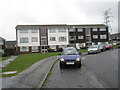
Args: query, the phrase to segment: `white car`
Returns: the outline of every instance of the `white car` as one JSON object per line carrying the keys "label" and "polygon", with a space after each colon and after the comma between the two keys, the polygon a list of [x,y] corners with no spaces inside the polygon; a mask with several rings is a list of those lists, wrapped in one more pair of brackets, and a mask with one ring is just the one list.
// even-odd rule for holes
{"label": "white car", "polygon": [[100,53],[101,52],[100,47],[99,45],[93,45],[89,47],[88,50],[88,54],[93,53]]}

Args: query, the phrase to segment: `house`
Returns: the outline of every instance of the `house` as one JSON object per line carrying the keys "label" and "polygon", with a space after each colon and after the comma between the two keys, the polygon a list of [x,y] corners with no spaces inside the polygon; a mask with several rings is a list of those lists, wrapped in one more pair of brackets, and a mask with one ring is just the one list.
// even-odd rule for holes
{"label": "house", "polygon": [[16,43],[18,42],[14,41],[6,41],[5,43],[5,47],[8,48],[13,48],[13,50],[16,46]]}
{"label": "house", "polygon": [[54,50],[58,51],[59,48],[64,48],[68,46],[73,46],[79,49],[81,47],[88,47],[94,44],[107,43],[108,43],[108,26],[107,26],[103,24],[94,24],[76,25],[58,24],[53,24],[49,25],[17,25],[16,28],[16,32],[17,48],[20,52],[21,53],[41,52],[47,52],[48,50],[48,48],[54,49]]}
{"label": "house", "polygon": [[1,37],[0,38],[0,53],[3,53],[4,55],[5,45],[5,39]]}
{"label": "house", "polygon": [[116,33],[114,34],[110,34],[109,39],[110,37],[110,42],[114,45],[120,44],[120,33]]}

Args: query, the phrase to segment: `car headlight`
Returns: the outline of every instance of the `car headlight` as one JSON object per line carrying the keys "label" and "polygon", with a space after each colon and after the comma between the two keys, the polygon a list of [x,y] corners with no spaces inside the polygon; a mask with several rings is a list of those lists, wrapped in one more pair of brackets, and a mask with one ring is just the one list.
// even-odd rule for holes
{"label": "car headlight", "polygon": [[77,58],[76,61],[80,61],[80,58]]}
{"label": "car headlight", "polygon": [[62,59],[61,57],[60,61],[64,61],[63,57]]}

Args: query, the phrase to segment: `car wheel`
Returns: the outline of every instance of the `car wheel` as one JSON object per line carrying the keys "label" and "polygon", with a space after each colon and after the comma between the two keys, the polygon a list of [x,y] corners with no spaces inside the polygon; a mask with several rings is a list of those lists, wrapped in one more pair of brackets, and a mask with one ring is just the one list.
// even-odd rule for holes
{"label": "car wheel", "polygon": [[60,69],[63,69],[64,67],[64,66],[60,64]]}
{"label": "car wheel", "polygon": [[81,63],[76,67],[81,68]]}

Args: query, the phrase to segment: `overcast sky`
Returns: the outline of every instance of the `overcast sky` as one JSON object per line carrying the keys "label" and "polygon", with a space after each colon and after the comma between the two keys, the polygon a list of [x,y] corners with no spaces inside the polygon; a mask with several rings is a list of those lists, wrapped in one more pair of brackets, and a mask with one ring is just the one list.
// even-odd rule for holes
{"label": "overcast sky", "polygon": [[15,29],[16,25],[33,24],[102,24],[104,16],[103,13],[104,11],[109,9],[110,8],[111,8],[111,12],[110,15],[113,16],[110,20],[114,22],[111,22],[112,30],[113,33],[117,33],[118,31],[118,1],[120,0],[0,0],[0,36],[6,39],[7,40],[16,40],[16,31]]}

